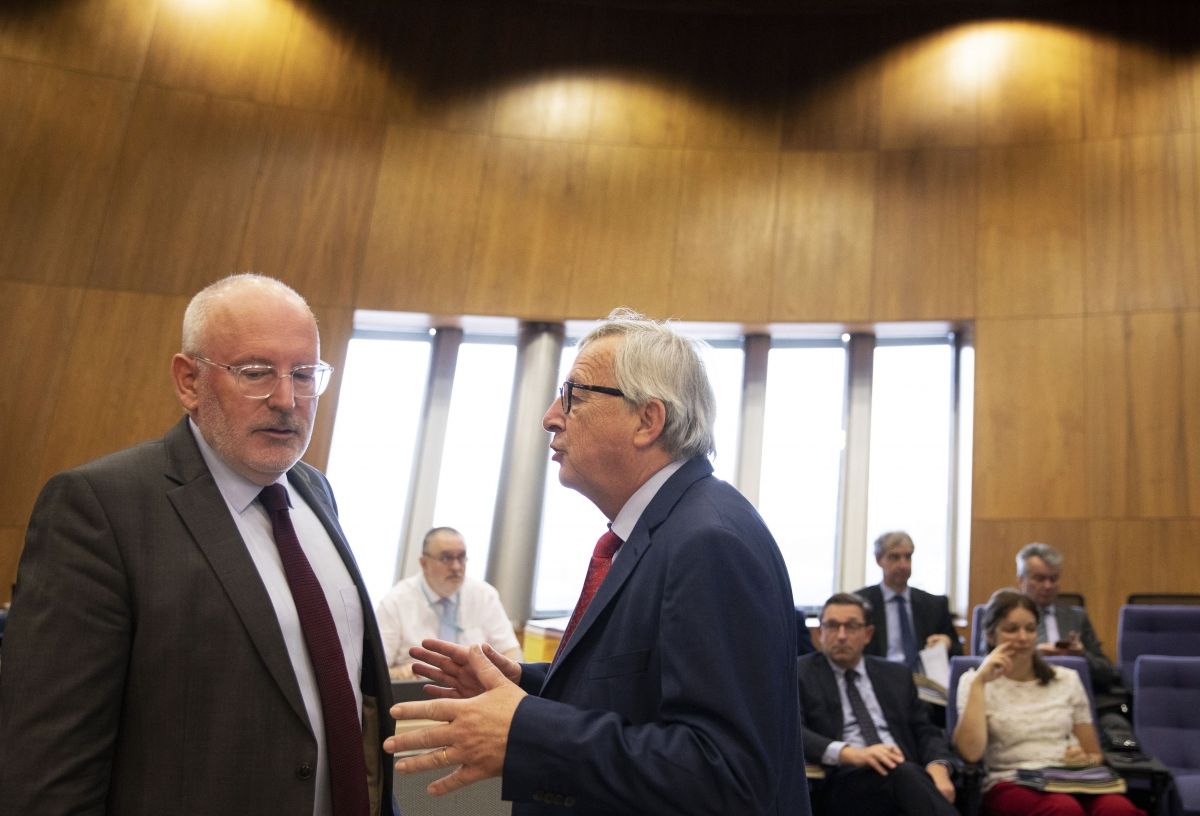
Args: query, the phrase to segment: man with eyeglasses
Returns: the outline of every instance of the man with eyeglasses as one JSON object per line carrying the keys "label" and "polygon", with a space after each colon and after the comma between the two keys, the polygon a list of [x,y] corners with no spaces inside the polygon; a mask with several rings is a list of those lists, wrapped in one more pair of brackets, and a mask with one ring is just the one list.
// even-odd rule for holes
{"label": "man with eyeglasses", "polygon": [[391,698],[386,662],[364,584],[337,521],[333,495],[322,473],[299,460],[308,446],[319,399],[333,369],[321,361],[317,322],[301,295],[275,279],[249,274],[221,279],[194,296],[183,317],[182,350],[171,361],[172,380],[186,416],[163,437],[56,475],[40,493],[30,521],[5,637],[0,689],[0,814],[112,813],[119,814],[207,813],[360,816],[393,812],[388,758],[378,748],[394,727],[386,715]]}
{"label": "man with eyeglasses", "polygon": [[461,644],[487,643],[511,660],[520,660],[521,652],[512,624],[494,587],[466,575],[467,549],[462,535],[452,527],[434,527],[424,535],[420,560],[421,573],[402,579],[382,599],[376,612],[385,653],[392,679],[405,680],[414,678],[410,649],[429,637]]}
{"label": "man with eyeglasses", "polygon": [[869,622],[869,603],[858,594],[838,593],[827,599],[821,612],[821,651],[798,658],[800,704],[804,726],[805,761],[828,768],[819,794],[825,813],[888,816],[894,813],[955,816],[951,755],[943,730],[930,722],[927,705],[919,700],[911,672],[904,665],[863,653],[874,632]]}
{"label": "man with eyeglasses", "polygon": [[774,540],[753,507],[734,488],[712,476],[714,397],[697,344],[662,323],[619,309],[582,339],[567,381],[542,418],[561,483],[590,499],[611,522],[595,547],[579,599],[552,663],[518,664],[490,649],[432,641],[416,651],[416,672],[441,684],[440,699],[393,706],[396,719],[435,719],[448,724],[414,730],[387,740],[388,751],[422,750],[395,763],[402,774],[440,769],[447,775],[429,785],[435,795],[501,775],[503,798],[513,801],[513,816],[554,813],[755,816],[802,816],[810,811],[800,751],[795,681],[796,617],[788,573]]}

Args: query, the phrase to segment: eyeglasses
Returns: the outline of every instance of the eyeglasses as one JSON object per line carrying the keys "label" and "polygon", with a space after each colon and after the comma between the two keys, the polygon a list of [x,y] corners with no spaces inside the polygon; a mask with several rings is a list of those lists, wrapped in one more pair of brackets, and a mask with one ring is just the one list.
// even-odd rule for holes
{"label": "eyeglasses", "polygon": [[267,399],[272,395],[282,379],[291,378],[293,394],[296,398],[312,399],[321,395],[325,390],[329,382],[333,367],[323,362],[317,364],[296,366],[287,374],[280,374],[274,365],[264,364],[231,365],[217,362],[199,355],[190,355],[197,361],[227,370],[234,375],[239,393],[246,397],[256,399]]}
{"label": "eyeglasses", "polygon": [[466,552],[458,553],[443,552],[437,555],[422,551],[422,555],[438,561],[445,566],[449,566],[457,562],[465,565],[467,561],[467,556]]}
{"label": "eyeglasses", "polygon": [[582,390],[625,398],[624,392],[616,388],[606,386],[592,385],[573,382],[568,380],[563,383],[559,390],[562,407],[564,414],[569,414],[573,403],[573,390]]}
{"label": "eyeglasses", "polygon": [[837,633],[840,629],[844,628],[848,634],[854,634],[864,629],[866,624],[856,621],[843,622],[831,621],[823,621],[821,624],[821,629],[826,632],[832,634]]}

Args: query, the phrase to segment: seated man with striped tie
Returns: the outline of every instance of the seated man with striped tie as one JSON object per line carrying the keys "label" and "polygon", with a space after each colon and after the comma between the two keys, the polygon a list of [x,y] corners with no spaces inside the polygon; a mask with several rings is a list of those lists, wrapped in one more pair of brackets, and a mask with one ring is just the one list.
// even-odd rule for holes
{"label": "seated man with striped tie", "polygon": [[412,662],[409,650],[429,637],[460,644],[489,643],[499,652],[514,660],[520,660],[521,651],[511,622],[494,587],[466,575],[467,550],[463,535],[452,527],[432,528],[424,535],[420,560],[421,572],[399,581],[382,599],[376,611],[382,641],[391,677],[396,680],[413,679]]}
{"label": "seated man with striped tie", "polygon": [[821,651],[798,658],[799,690],[806,762],[824,765],[830,771],[818,794],[825,813],[867,815],[896,813],[954,816],[951,754],[942,730],[930,722],[927,705],[919,700],[911,674],[900,664],[862,654],[872,635],[868,603],[857,594],[837,593],[827,600],[821,612]]}

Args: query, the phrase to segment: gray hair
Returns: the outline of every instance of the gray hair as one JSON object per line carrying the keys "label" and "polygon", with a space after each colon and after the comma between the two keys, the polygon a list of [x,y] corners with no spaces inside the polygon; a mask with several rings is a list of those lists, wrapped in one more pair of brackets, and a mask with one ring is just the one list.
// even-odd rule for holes
{"label": "gray hair", "polygon": [[864,619],[869,625],[870,618],[873,608],[868,599],[855,593],[839,592],[829,597],[822,606],[819,618],[823,619],[824,613],[830,605],[853,605],[858,607],[862,610]]}
{"label": "gray hair", "polygon": [[422,552],[427,553],[430,542],[436,537],[440,535],[452,536],[461,540],[465,541],[462,535],[457,529],[447,526],[439,526],[430,529],[424,536],[422,542]]}
{"label": "gray hair", "polygon": [[200,290],[191,300],[185,312],[182,325],[182,352],[193,356],[201,352],[210,319],[220,301],[226,296],[240,289],[251,288],[268,291],[285,299],[291,299],[308,308],[308,304],[302,296],[288,285],[276,279],[256,273],[242,273],[225,277]]}
{"label": "gray hair", "polygon": [[1051,568],[1061,568],[1064,560],[1062,553],[1053,546],[1038,542],[1033,542],[1023,546],[1016,556],[1016,572],[1018,577],[1024,576],[1028,558],[1037,557],[1044,561]]}
{"label": "gray hair", "polygon": [[658,398],[665,406],[665,424],[661,439],[663,447],[673,458],[687,458],[714,453],[715,396],[702,357],[703,341],[681,335],[664,322],[656,321],[623,306],[613,310],[606,319],[580,340],[577,348],[581,351],[593,342],[606,337],[617,336],[623,339],[615,351],[613,365],[617,384],[628,400],[639,406]]}
{"label": "gray hair", "polygon": [[887,551],[893,547],[905,544],[916,547],[910,535],[903,531],[891,531],[881,534],[874,542],[874,554],[876,559],[881,558]]}

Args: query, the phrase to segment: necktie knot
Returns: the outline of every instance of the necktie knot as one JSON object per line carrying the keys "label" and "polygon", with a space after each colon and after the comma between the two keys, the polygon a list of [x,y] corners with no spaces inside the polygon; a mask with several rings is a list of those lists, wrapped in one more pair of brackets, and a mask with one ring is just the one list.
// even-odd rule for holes
{"label": "necktie knot", "polygon": [[845,676],[849,683],[857,684],[856,683],[859,676],[858,672],[854,669],[847,669],[845,672]]}
{"label": "necktie knot", "polygon": [[624,542],[614,533],[609,529],[597,542],[594,549],[593,556],[607,560],[611,560]]}
{"label": "necktie knot", "polygon": [[286,487],[278,483],[274,483],[263,488],[258,497],[260,501],[270,514],[289,509],[289,501]]}

